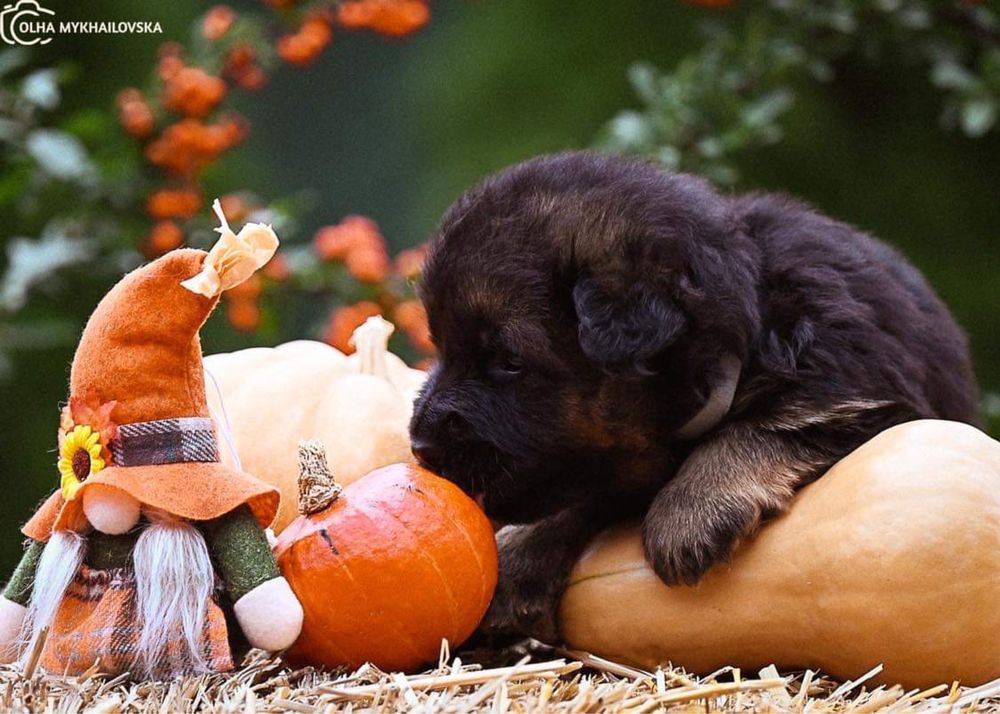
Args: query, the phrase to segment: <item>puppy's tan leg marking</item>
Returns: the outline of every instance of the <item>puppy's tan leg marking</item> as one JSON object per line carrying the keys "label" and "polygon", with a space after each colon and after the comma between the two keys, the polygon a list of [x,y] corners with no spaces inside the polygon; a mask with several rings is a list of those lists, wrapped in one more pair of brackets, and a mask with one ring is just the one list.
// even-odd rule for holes
{"label": "puppy's tan leg marking", "polygon": [[676,476],[661,489],[654,499],[643,523],[643,540],[647,559],[660,577],[669,584],[683,583],[694,584],[714,563],[728,558],[739,539],[751,534],[763,517],[779,512],[786,507],[798,486],[816,476],[827,466],[827,460],[809,451],[788,434],[764,431],[753,425],[735,424],[726,427],[697,448],[682,464]]}

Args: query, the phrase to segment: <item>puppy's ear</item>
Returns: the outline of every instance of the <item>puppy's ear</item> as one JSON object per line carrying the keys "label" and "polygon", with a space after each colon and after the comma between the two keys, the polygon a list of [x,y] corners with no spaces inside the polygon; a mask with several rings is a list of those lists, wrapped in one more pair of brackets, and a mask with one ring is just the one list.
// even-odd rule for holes
{"label": "puppy's ear", "polygon": [[573,289],[573,300],[579,324],[579,343],[587,358],[606,372],[623,376],[653,374],[652,360],[672,344],[684,331],[686,324],[684,314],[672,299],[642,282],[615,289],[600,285],[589,275],[582,275]]}

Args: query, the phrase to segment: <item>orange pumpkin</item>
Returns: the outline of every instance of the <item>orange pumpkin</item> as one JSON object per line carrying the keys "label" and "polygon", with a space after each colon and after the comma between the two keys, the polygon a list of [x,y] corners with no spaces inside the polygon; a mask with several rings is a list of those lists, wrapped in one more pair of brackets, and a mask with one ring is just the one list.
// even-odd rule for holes
{"label": "orange pumpkin", "polygon": [[472,634],[489,605],[497,581],[497,551],[491,524],[476,504],[454,485],[413,464],[395,464],[381,468],[339,490],[308,464],[326,460],[316,458],[316,441],[300,446],[301,480],[300,507],[314,511],[293,521],[279,536],[274,548],[278,564],[302,604],[305,614],[302,634],[286,655],[290,663],[356,667],[368,661],[385,670],[412,670],[439,657],[442,638],[457,646]]}

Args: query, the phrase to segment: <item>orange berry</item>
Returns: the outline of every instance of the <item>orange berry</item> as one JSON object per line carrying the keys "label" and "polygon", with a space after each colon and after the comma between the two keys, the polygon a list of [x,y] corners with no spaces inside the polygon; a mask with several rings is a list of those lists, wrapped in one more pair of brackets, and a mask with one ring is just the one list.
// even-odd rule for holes
{"label": "orange berry", "polygon": [[346,354],[354,353],[354,347],[349,344],[350,339],[355,329],[359,326],[369,317],[381,314],[381,309],[375,302],[363,301],[352,305],[340,306],[331,313],[323,339],[334,347]]}
{"label": "orange berry", "polygon": [[213,110],[224,97],[226,92],[225,82],[220,78],[209,74],[199,67],[182,67],[165,82],[161,103],[166,109],[192,117],[203,117]]}
{"label": "orange berry", "polygon": [[201,209],[202,199],[200,192],[193,188],[185,187],[174,189],[162,189],[154,192],[147,198],[146,209],[148,214],[155,219],[184,218],[189,218],[195,215]]}
{"label": "orange berry", "polygon": [[119,121],[125,132],[134,138],[141,139],[151,134],[155,127],[155,118],[152,111],[141,92],[133,88],[128,88],[119,93],[116,102],[119,113]]}
{"label": "orange berry", "polygon": [[237,330],[243,332],[251,332],[257,329],[261,320],[261,311],[259,306],[255,300],[251,299],[238,299],[227,300],[226,309],[226,316],[231,325]]}
{"label": "orange berry", "polygon": [[351,237],[349,232],[343,230],[341,226],[325,226],[316,233],[313,240],[313,249],[322,260],[341,260],[345,258],[351,246]]}
{"label": "orange berry", "polygon": [[373,247],[363,246],[349,252],[345,258],[344,263],[349,273],[357,280],[368,283],[382,283],[388,275],[390,267],[389,259],[386,251]]}
{"label": "orange berry", "polygon": [[394,272],[401,277],[408,280],[415,279],[421,274],[427,253],[426,245],[401,251],[394,260]]}
{"label": "orange berry", "polygon": [[426,314],[422,305],[418,300],[410,299],[398,303],[393,310],[392,315],[393,322],[401,329],[406,330],[413,326],[422,322],[426,324]]}
{"label": "orange berry", "polygon": [[185,178],[191,178],[223,152],[245,138],[248,131],[245,120],[234,116],[228,116],[220,119],[218,123],[211,125],[192,118],[187,118],[167,127],[159,136],[147,145],[145,153],[147,160],[170,174]]}
{"label": "orange berry", "polygon": [[242,89],[249,91],[257,91],[263,88],[267,83],[268,77],[261,67],[254,65],[243,70],[234,80]]}
{"label": "orange berry", "polygon": [[282,282],[288,279],[292,274],[291,269],[285,256],[281,253],[276,253],[268,263],[264,267],[262,272],[268,278],[276,282]]}
{"label": "orange berry", "polygon": [[220,202],[223,212],[231,223],[243,222],[252,211],[252,207],[238,194],[227,194],[220,197]]}
{"label": "orange berry", "polygon": [[386,251],[386,243],[374,221],[364,216],[354,215],[348,215],[339,224],[321,228],[314,237],[313,242],[314,249],[319,257],[325,260],[346,260],[348,254],[356,250],[368,249]]}
{"label": "orange berry", "polygon": [[425,353],[434,353],[435,349],[431,337],[425,308],[420,301],[411,299],[398,304],[393,311],[393,322],[406,334],[417,349]]}
{"label": "orange berry", "polygon": [[143,252],[150,259],[157,257],[182,245],[184,241],[183,231],[174,221],[158,221],[152,228],[144,243]]}
{"label": "orange berry", "polygon": [[234,46],[227,54],[225,60],[223,74],[243,89],[250,91],[257,91],[266,84],[267,76],[256,62],[256,54],[253,48],[244,42]]}
{"label": "orange berry", "polygon": [[223,150],[241,142],[246,139],[249,134],[249,124],[244,118],[236,114],[226,114],[220,118],[218,123],[215,128],[220,134],[220,139],[226,144]]}
{"label": "orange berry", "polygon": [[416,31],[430,20],[430,10],[425,0],[349,0],[340,4],[337,9],[337,21],[340,26],[351,29],[369,29],[386,36],[401,37]]}
{"label": "orange berry", "polygon": [[183,52],[183,46],[176,42],[170,41],[162,44],[158,51],[158,55],[157,74],[161,81],[167,81],[175,75],[180,69],[184,67]]}
{"label": "orange berry", "polygon": [[263,282],[259,274],[254,274],[250,278],[226,291],[227,298],[231,300],[248,300],[252,301],[259,297],[263,290]]}
{"label": "orange berry", "polygon": [[236,18],[236,14],[233,9],[226,5],[216,5],[209,10],[204,17],[201,28],[202,36],[209,41],[214,41],[223,37],[231,28]]}
{"label": "orange berry", "polygon": [[280,57],[290,64],[300,66],[311,64],[332,41],[331,20],[323,13],[314,13],[306,18],[295,33],[281,36],[276,42],[276,49]]}

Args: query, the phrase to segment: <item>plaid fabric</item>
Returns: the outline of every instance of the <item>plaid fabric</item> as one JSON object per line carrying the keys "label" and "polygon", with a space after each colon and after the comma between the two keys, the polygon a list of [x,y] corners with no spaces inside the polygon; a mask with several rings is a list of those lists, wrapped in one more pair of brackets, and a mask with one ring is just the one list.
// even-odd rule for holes
{"label": "plaid fabric", "polygon": [[[101,672],[116,675],[129,670],[133,675],[164,680],[195,673],[193,664],[178,640],[170,641],[154,672],[142,672],[136,660],[141,624],[137,619],[135,575],[131,568],[96,570],[84,565],[69,587],[51,626],[40,661],[43,668],[54,674],[79,675],[100,659]],[[210,598],[203,629],[202,652],[208,668],[213,671],[227,671],[233,668],[224,613]]]}
{"label": "plaid fabric", "polygon": [[219,462],[219,453],[211,419],[197,417],[176,418],[126,424],[119,426],[116,437],[110,445],[114,465],[125,467],[153,465],[188,462]]}

